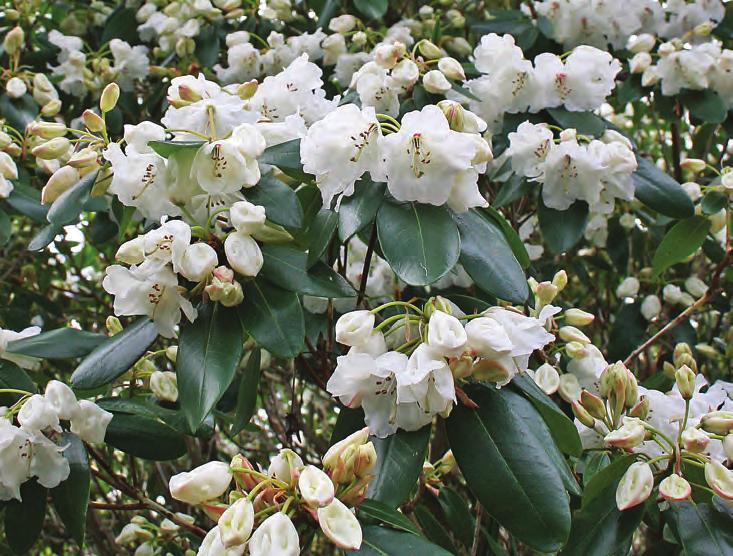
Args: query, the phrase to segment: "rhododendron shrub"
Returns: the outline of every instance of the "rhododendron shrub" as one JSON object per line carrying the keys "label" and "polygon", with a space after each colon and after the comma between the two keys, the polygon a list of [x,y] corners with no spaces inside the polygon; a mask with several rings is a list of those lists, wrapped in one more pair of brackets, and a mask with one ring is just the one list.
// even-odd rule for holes
{"label": "rhododendron shrub", "polygon": [[0,20],[0,552],[19,554],[110,554],[210,556],[523,554],[733,554],[733,257],[730,232],[733,189],[733,11],[721,0],[584,0],[388,2],[384,0],[148,0],[68,2],[3,0]]}

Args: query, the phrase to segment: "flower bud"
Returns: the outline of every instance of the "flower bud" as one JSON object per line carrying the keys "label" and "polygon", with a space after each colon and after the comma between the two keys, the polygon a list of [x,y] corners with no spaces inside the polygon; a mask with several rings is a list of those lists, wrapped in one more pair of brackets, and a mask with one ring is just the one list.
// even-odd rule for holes
{"label": "flower bud", "polygon": [[438,69],[447,77],[455,81],[464,81],[466,77],[464,69],[457,59],[450,57],[442,57],[438,63]]}
{"label": "flower bud", "polygon": [[692,492],[691,486],[687,480],[677,474],[673,473],[660,482],[659,487],[659,492],[666,500],[679,501],[689,498]]}
{"label": "flower bud", "polygon": [[277,512],[266,519],[262,522],[252,535],[247,545],[250,556],[273,556],[276,554],[279,556],[297,556],[300,552],[299,537],[296,529],[289,517],[285,514],[281,512]]}
{"label": "flower bud", "polygon": [[86,147],[76,152],[70,157],[66,165],[76,168],[85,168],[91,166],[97,166],[98,158],[98,152],[88,147]]}
{"label": "flower bud", "polygon": [[59,196],[69,189],[79,181],[80,177],[78,170],[70,166],[62,166],[53,173],[42,190],[41,195],[41,203],[46,204],[54,202]]}
{"label": "flower bud", "polygon": [[123,330],[123,328],[118,318],[114,316],[108,316],[105,321],[105,326],[110,336],[117,334]]}
{"label": "flower bud", "polygon": [[374,50],[374,60],[376,64],[385,69],[389,69],[393,68],[401,57],[405,54],[406,50],[405,45],[399,42],[391,44],[384,44],[377,46]]}
{"label": "flower bud", "polygon": [[660,299],[655,295],[647,295],[644,299],[641,304],[640,311],[642,315],[646,320],[650,321],[656,318],[661,313],[662,307]]}
{"label": "flower bud", "polygon": [[145,240],[144,236],[138,236],[138,237],[123,243],[118,249],[115,255],[115,259],[127,264],[134,265],[142,263],[145,258]]}
{"label": "flower bud", "polygon": [[644,420],[647,418],[649,411],[649,400],[647,396],[641,396],[638,402],[629,410],[627,414],[628,416]]}
{"label": "flower bud", "polygon": [[433,94],[444,94],[453,88],[442,72],[438,70],[430,70],[423,76],[422,83],[426,91]]}
{"label": "flower bud", "polygon": [[606,419],[607,413],[605,404],[601,398],[592,393],[584,389],[581,391],[580,404],[594,417],[601,420]]}
{"label": "flower bud", "polygon": [[317,510],[318,523],[326,536],[331,542],[339,548],[349,551],[357,550],[361,547],[362,541],[362,534],[361,525],[351,510],[338,499],[334,499],[330,504]]}
{"label": "flower bud", "polygon": [[242,545],[249,540],[254,524],[254,510],[252,502],[246,498],[240,498],[231,505],[221,516],[218,521],[219,532],[221,543],[226,547],[233,547]]}
{"label": "flower bud", "polygon": [[558,390],[560,383],[560,376],[557,370],[551,365],[544,363],[534,372],[534,381],[548,396],[553,394]]}
{"label": "flower bud", "polygon": [[206,243],[198,242],[187,246],[180,263],[179,273],[188,280],[194,282],[202,282],[211,274],[218,263],[218,256],[214,248]]}
{"label": "flower bud", "polygon": [[630,449],[642,443],[646,434],[646,430],[640,420],[633,418],[625,417],[623,421],[623,425],[618,429],[609,432],[603,439],[608,445],[625,449]]}
{"label": "flower bud", "polygon": [[345,14],[332,18],[329,23],[329,30],[341,34],[345,34],[353,30],[357,23],[357,18],[350,14]]}
{"label": "flower bud", "polygon": [[359,310],[357,311],[352,311],[341,316],[337,321],[335,327],[335,337],[337,342],[349,346],[359,346],[365,344],[370,338],[373,331],[375,320],[375,316],[367,310]]}
{"label": "flower bud", "polygon": [[617,297],[622,298],[631,297],[635,297],[638,293],[640,286],[639,280],[634,277],[626,277],[616,289],[616,293]]}
{"label": "flower bud", "polygon": [[56,137],[32,149],[32,153],[35,157],[46,160],[53,160],[58,158],[67,153],[71,145],[70,141],[64,137]]}
{"label": "flower bud", "polygon": [[696,374],[686,365],[684,365],[678,369],[675,374],[675,379],[679,392],[683,399],[688,400],[692,398],[695,392],[695,382]]}
{"label": "flower bud", "polygon": [[558,287],[554,284],[545,281],[538,284],[537,287],[536,296],[540,306],[544,306],[550,304],[555,298],[560,291]]}
{"label": "flower bud", "polygon": [[327,471],[334,469],[348,448],[357,447],[363,445],[368,442],[369,432],[368,427],[364,427],[331,446],[322,458],[323,467]]}
{"label": "flower bud", "polygon": [[565,350],[568,356],[573,359],[586,357],[586,350],[585,345],[577,342],[570,342],[565,345]]}
{"label": "flower bud", "polygon": [[591,324],[595,319],[594,315],[577,308],[571,308],[564,312],[566,322],[570,325],[577,326],[583,326]]}
{"label": "flower bud", "polygon": [[204,288],[206,293],[212,301],[216,301],[227,307],[232,307],[241,304],[244,298],[243,290],[240,283],[236,281],[230,282],[224,282],[215,277],[209,285]]}
{"label": "flower bud", "polygon": [[701,428],[707,432],[714,434],[725,435],[733,431],[733,412],[729,411],[713,411],[702,416],[700,423]]}
{"label": "flower bud", "polygon": [[353,473],[356,477],[363,478],[370,477],[372,472],[376,466],[377,462],[377,455],[375,447],[372,442],[368,442],[368,443],[358,446],[352,458],[352,467]]}
{"label": "flower bud", "polygon": [[228,235],[224,243],[225,253],[230,267],[244,276],[256,276],[259,272],[264,262],[261,250],[255,240],[248,235],[240,232],[236,232]]}
{"label": "flower bud", "polygon": [[558,393],[562,399],[569,403],[580,399],[581,391],[580,383],[575,375],[571,373],[565,373],[560,376],[558,391]]}
{"label": "flower bud", "polygon": [[565,270],[560,270],[553,276],[552,284],[556,287],[558,292],[562,291],[568,283],[568,278],[567,274]]}
{"label": "flower bud", "polygon": [[463,131],[465,119],[465,109],[457,102],[449,100],[440,100],[437,105],[440,108],[447,120],[451,129],[457,131]]}
{"label": "flower bud", "polygon": [[728,433],[725,437],[722,442],[724,452],[728,461],[728,465],[733,464],[733,433]]}
{"label": "flower bud", "polygon": [[82,120],[89,131],[94,133],[100,132],[105,129],[106,125],[104,119],[93,111],[88,109],[83,112],[82,116]]}
{"label": "flower bud", "polygon": [[25,42],[25,34],[23,30],[19,25],[7,32],[3,41],[3,47],[5,52],[10,56],[12,56],[21,51]]}
{"label": "flower bud", "polygon": [[706,167],[706,163],[704,160],[692,158],[685,158],[680,164],[680,168],[696,173],[702,172]]}
{"label": "flower bud", "polygon": [[299,470],[303,467],[303,461],[295,452],[289,449],[282,449],[271,461],[268,470],[268,475],[288,484],[292,486],[296,483]]}
{"label": "flower bud", "polygon": [[681,343],[676,344],[673,353],[673,360],[675,367],[680,368],[683,364],[687,364],[686,359],[682,360],[688,356],[692,357],[692,350],[688,344],[683,342],[679,342]]}
{"label": "flower bud", "polygon": [[122,546],[127,545],[140,540],[149,540],[155,537],[152,532],[140,526],[139,524],[131,522],[125,525],[118,536],[115,539],[115,544]]}
{"label": "flower bud", "polygon": [[644,33],[633,37],[628,40],[626,49],[633,53],[646,52],[651,51],[656,42],[656,37],[653,35],[648,33]]}
{"label": "flower bud", "polygon": [[706,294],[708,287],[701,279],[696,276],[691,276],[686,279],[684,284],[686,289],[690,294],[696,298],[699,298]]}
{"label": "flower bud", "polygon": [[188,472],[179,473],[170,479],[169,486],[171,496],[177,500],[193,505],[197,505],[217,498],[224,494],[229,487],[232,479],[232,475],[228,464],[218,461],[211,461]]}
{"label": "flower bud", "polygon": [[633,407],[637,403],[638,395],[638,382],[634,374],[630,370],[626,369],[627,375],[626,379],[625,394],[624,396],[625,400],[625,406],[627,409]]}
{"label": "flower bud", "polygon": [[650,54],[646,52],[639,52],[632,57],[629,61],[629,69],[630,73],[635,74],[642,73],[650,67],[652,63],[652,58]]}
{"label": "flower bud", "polygon": [[591,340],[581,331],[573,326],[564,326],[559,329],[559,335],[561,339],[567,342],[576,342],[584,344],[590,344]]}
{"label": "flower bud", "polygon": [[6,93],[8,97],[15,99],[19,98],[23,96],[27,93],[27,87],[24,81],[17,77],[11,77],[6,84]]}
{"label": "flower bud", "polygon": [[424,56],[427,60],[431,60],[440,58],[443,54],[441,49],[432,42],[426,39],[424,39],[419,42],[418,47],[420,54]]}
{"label": "flower bud", "polygon": [[607,398],[611,395],[612,392],[625,392],[627,379],[628,379],[628,369],[620,362],[610,365],[601,373],[599,389],[601,396]]}
{"label": "flower bud", "polygon": [[174,345],[170,346],[168,346],[165,351],[165,355],[168,360],[172,363],[175,364],[177,360],[178,346]]}
{"label": "flower bud", "polygon": [[247,201],[238,201],[232,205],[229,212],[231,225],[238,231],[250,235],[262,228],[266,219],[265,208],[261,206],[255,205]]}
{"label": "flower bud", "polygon": [[595,420],[591,414],[582,406],[580,402],[576,400],[571,403],[572,410],[576,418],[584,425],[589,428],[593,428],[595,425]]}
{"label": "flower bud", "polygon": [[312,465],[307,465],[300,473],[298,480],[298,489],[306,504],[314,508],[319,508],[329,505],[334,499],[335,493],[335,489],[330,477],[322,470]]}
{"label": "flower bud", "polygon": [[681,439],[681,443],[684,449],[693,453],[701,453],[706,450],[710,442],[710,437],[696,427],[688,427],[682,432]]}
{"label": "flower bud", "polygon": [[41,115],[45,117],[53,117],[57,115],[62,107],[62,102],[58,99],[53,99],[48,102],[44,104],[41,110]]}
{"label": "flower bud", "polygon": [[160,400],[171,402],[176,402],[178,399],[178,393],[176,373],[168,371],[157,371],[157,370],[150,375],[150,388],[154,395]]}
{"label": "flower bud", "polygon": [[66,126],[62,123],[54,122],[38,121],[30,124],[28,127],[29,132],[34,135],[46,139],[51,139],[64,136],[66,133]]}
{"label": "flower bud", "polygon": [[717,495],[728,500],[733,500],[733,471],[727,469],[721,462],[712,461],[705,464],[705,480]]}
{"label": "flower bud", "polygon": [[634,462],[627,470],[619,483],[616,493],[616,502],[617,508],[621,511],[637,506],[647,500],[651,494],[654,486],[654,479],[651,467],[646,462]]}
{"label": "flower bud", "polygon": [[233,457],[230,464],[230,468],[238,484],[242,485],[245,490],[251,491],[260,481],[252,474],[241,470],[250,470],[255,471],[255,469],[249,460],[245,456],[238,454]]}
{"label": "flower bud", "polygon": [[576,141],[578,136],[577,129],[573,128],[568,128],[560,132],[559,137],[561,142]]}
{"label": "flower bud", "polygon": [[106,113],[114,109],[118,101],[120,94],[119,86],[115,83],[110,83],[103,89],[100,99],[100,108],[102,113]]}
{"label": "flower bud", "polygon": [[257,80],[253,79],[242,84],[237,88],[237,95],[243,100],[247,100],[253,97],[256,92],[258,88],[258,84]]}

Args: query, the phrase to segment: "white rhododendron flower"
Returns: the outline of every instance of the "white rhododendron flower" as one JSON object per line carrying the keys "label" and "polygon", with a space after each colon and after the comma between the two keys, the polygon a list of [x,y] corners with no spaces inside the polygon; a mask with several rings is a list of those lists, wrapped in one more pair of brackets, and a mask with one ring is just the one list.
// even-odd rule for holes
{"label": "white rhododendron flower", "polygon": [[219,497],[228,489],[232,480],[232,476],[228,465],[222,462],[211,461],[188,472],[179,473],[171,478],[169,484],[171,495],[176,499],[189,504],[196,505]]}
{"label": "white rhododendron flower", "polygon": [[289,517],[285,513],[278,512],[267,518],[255,531],[249,541],[248,545],[249,551],[252,556],[297,556],[300,552],[299,537],[296,529]]}

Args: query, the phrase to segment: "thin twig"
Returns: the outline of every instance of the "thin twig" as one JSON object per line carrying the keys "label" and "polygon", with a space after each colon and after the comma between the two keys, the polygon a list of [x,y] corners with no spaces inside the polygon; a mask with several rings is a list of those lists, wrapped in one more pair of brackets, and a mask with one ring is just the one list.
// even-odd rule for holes
{"label": "thin twig", "polygon": [[471,556],[478,556],[479,552],[481,537],[481,529],[483,513],[483,508],[481,504],[477,500],[476,505],[476,516],[474,532],[473,540],[471,550]]}
{"label": "thin twig", "polygon": [[365,295],[367,284],[370,266],[373,253],[377,238],[377,232],[376,221],[372,228],[370,239],[368,244],[361,276],[360,286],[356,303],[357,307],[361,305],[365,298]]}

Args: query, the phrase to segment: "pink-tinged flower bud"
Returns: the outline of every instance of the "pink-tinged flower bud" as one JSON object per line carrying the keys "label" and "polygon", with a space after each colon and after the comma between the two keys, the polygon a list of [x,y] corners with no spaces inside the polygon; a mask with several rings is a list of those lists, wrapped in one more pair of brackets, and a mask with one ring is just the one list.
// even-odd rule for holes
{"label": "pink-tinged flower bud", "polygon": [[178,86],[178,95],[180,99],[189,102],[196,102],[202,99],[201,94],[193,88],[186,84],[183,83]]}
{"label": "pink-tinged flower bud", "polygon": [[300,552],[299,537],[296,529],[289,517],[285,513],[279,512],[269,517],[263,522],[259,526],[251,537],[248,543],[248,547],[250,556],[298,556]]}
{"label": "pink-tinged flower bud", "polygon": [[243,302],[244,296],[242,288],[240,283],[236,281],[232,282],[221,282],[218,278],[214,278],[211,284],[207,285],[204,290],[212,301],[217,301],[226,307],[231,307],[239,305]]}
{"label": "pink-tinged flower bud", "polygon": [[649,411],[649,400],[647,396],[642,396],[636,404],[631,408],[627,414],[630,417],[639,418],[637,419],[645,420],[648,415]]}
{"label": "pink-tinged flower bud", "polygon": [[455,81],[464,81],[466,77],[464,68],[455,58],[449,57],[442,57],[438,63],[438,69],[447,77]]}
{"label": "pink-tinged flower bud", "polygon": [[253,79],[242,84],[237,88],[237,94],[241,99],[246,100],[250,99],[256,92],[258,88],[258,84],[257,80]]}
{"label": "pink-tinged flower bud", "polygon": [[459,357],[451,359],[449,362],[449,366],[453,375],[454,379],[459,380],[467,377],[472,374],[473,366],[473,356],[466,354]]}
{"label": "pink-tinged flower bud", "polygon": [[206,243],[198,242],[187,246],[180,263],[179,273],[188,280],[194,282],[201,282],[211,275],[218,262],[218,256],[214,248]]}
{"label": "pink-tinged flower bud", "polygon": [[80,178],[78,170],[70,166],[63,166],[53,173],[42,190],[41,195],[41,203],[48,204],[53,202],[63,193],[69,189],[78,182]]}
{"label": "pink-tinged flower bud", "polygon": [[601,398],[587,390],[583,389],[581,392],[580,403],[592,416],[602,420],[606,418],[607,414],[605,403]]}
{"label": "pink-tinged flower bud", "polygon": [[585,326],[591,324],[595,319],[594,315],[577,308],[571,308],[564,312],[565,317],[565,321],[570,325],[577,326]]}
{"label": "pink-tinged flower bud", "polygon": [[685,158],[680,164],[681,168],[697,173],[702,171],[706,168],[706,164],[704,160],[692,158]]}
{"label": "pink-tinged flower bud", "polygon": [[676,474],[671,474],[659,483],[659,492],[666,500],[679,501],[689,498],[692,492],[691,486],[687,480]]}
{"label": "pink-tinged flower bud", "polygon": [[534,372],[534,381],[548,396],[553,394],[558,390],[560,383],[560,376],[557,370],[551,365],[544,363]]}
{"label": "pink-tinged flower bud", "polygon": [[330,541],[339,548],[346,550],[358,550],[362,543],[362,530],[359,522],[351,510],[338,499],[334,499],[328,506],[317,509],[318,522],[323,532]]}
{"label": "pink-tinged flower bud", "polygon": [[357,447],[363,445],[368,442],[369,432],[368,427],[364,427],[331,446],[322,459],[323,466],[326,471],[334,469],[345,452],[348,448]]}
{"label": "pink-tinged flower bud", "polygon": [[608,433],[604,438],[605,441],[608,445],[625,449],[630,449],[642,443],[644,439],[646,431],[641,421],[634,418],[625,417],[623,421],[623,425],[619,428]]}
{"label": "pink-tinged flower bud", "polygon": [[715,434],[725,435],[733,431],[733,412],[729,411],[714,411],[702,416],[700,423],[701,428],[707,432]]}
{"label": "pink-tinged flower bud", "polygon": [[83,112],[82,116],[82,120],[87,128],[91,132],[98,133],[105,129],[106,125],[104,119],[92,110],[88,109]]}
{"label": "pink-tinged flower bud", "polygon": [[695,390],[695,382],[696,374],[686,365],[684,365],[678,369],[675,374],[675,379],[679,392],[683,399],[688,400],[693,397]]}
{"label": "pink-tinged flower bud", "polygon": [[578,342],[584,344],[590,344],[591,340],[581,331],[573,326],[564,326],[559,329],[559,335],[561,339],[567,342],[573,341]]}
{"label": "pink-tinged flower bud", "polygon": [[356,311],[352,311],[341,316],[337,321],[335,327],[335,337],[337,342],[349,346],[357,346],[364,345],[371,337],[375,321],[375,316],[366,310],[360,310]]}
{"label": "pink-tinged flower bud", "polygon": [[498,361],[491,359],[483,358],[474,364],[472,376],[477,380],[481,380],[499,383],[505,383],[511,378],[512,374],[510,370],[505,367]]}
{"label": "pink-tinged flower bud", "polygon": [[299,470],[303,467],[303,461],[295,452],[289,449],[282,449],[271,461],[268,471],[268,475],[288,484],[292,486],[296,484],[298,477]]}
{"label": "pink-tinged flower bud", "polygon": [[326,506],[334,500],[335,492],[335,487],[330,477],[322,470],[312,465],[307,465],[300,473],[298,480],[298,488],[303,499],[308,505],[314,508],[318,508]]}
{"label": "pink-tinged flower bud", "polygon": [[228,548],[243,545],[250,537],[254,524],[254,510],[252,502],[246,498],[240,498],[231,505],[221,516],[218,521],[220,539],[223,546]]}
{"label": "pink-tinged flower bud", "polygon": [[120,87],[115,83],[110,83],[103,89],[100,99],[100,108],[103,113],[106,113],[114,109],[118,101],[120,94]]}
{"label": "pink-tinged flower bud", "polygon": [[48,140],[57,137],[61,137],[65,135],[67,130],[65,124],[56,122],[37,121],[30,124],[28,127],[29,132],[34,135]]}
{"label": "pink-tinged flower bud", "polygon": [[3,48],[6,53],[11,56],[21,51],[25,42],[25,34],[23,30],[20,26],[16,26],[7,33],[3,41]]}
{"label": "pink-tinged flower bud", "polygon": [[625,389],[625,407],[629,409],[635,405],[638,399],[638,382],[634,374],[630,370],[626,369],[627,377]]}
{"label": "pink-tinged flower bud", "polygon": [[213,272],[214,277],[218,279],[223,282],[227,282],[232,283],[234,280],[234,272],[226,266],[220,266],[215,268]]}
{"label": "pink-tinged flower bud", "polygon": [[681,442],[684,449],[693,453],[701,453],[706,450],[710,442],[710,437],[696,427],[689,427],[683,431],[681,437]]}
{"label": "pink-tinged flower bud", "polygon": [[155,370],[150,377],[150,388],[153,394],[160,400],[172,402],[177,402],[179,393],[178,390],[176,373],[168,371],[159,371]]}
{"label": "pink-tinged flower bud", "polygon": [[48,160],[56,159],[67,153],[71,145],[70,141],[64,137],[56,137],[32,149],[32,154],[37,158]]}
{"label": "pink-tinged flower bud", "polygon": [[717,494],[723,498],[733,501],[733,471],[729,470],[721,463],[714,461],[705,464],[705,478],[708,484],[713,490]]}
{"label": "pink-tinged flower bud", "polygon": [[390,69],[394,67],[406,51],[405,45],[399,42],[391,44],[384,44],[377,46],[374,50],[374,62],[381,67],[385,69]]}
{"label": "pink-tinged flower bud", "polygon": [[463,131],[465,120],[465,109],[457,102],[449,100],[442,100],[436,105],[440,108],[447,120],[451,129],[457,131]]}
{"label": "pink-tinged flower bud", "polygon": [[576,418],[584,425],[589,428],[593,428],[595,425],[595,420],[591,414],[583,407],[579,401],[572,401],[571,404],[572,410]]}
{"label": "pink-tinged flower bud", "polygon": [[646,462],[634,462],[627,470],[619,483],[616,493],[616,502],[617,508],[621,511],[637,506],[647,500],[651,494],[654,486],[654,479],[651,467]]}
{"label": "pink-tinged flower bud", "polygon": [[252,474],[245,471],[241,471],[242,469],[255,471],[254,467],[246,457],[240,454],[236,454],[233,458],[230,465],[230,468],[238,484],[242,485],[247,491],[250,491],[260,482],[259,479]]}
{"label": "pink-tinged flower bud", "polygon": [[193,505],[197,505],[217,498],[224,494],[229,487],[232,479],[232,475],[228,464],[218,461],[211,461],[188,472],[179,473],[171,478],[169,484],[169,488],[172,498]]}

